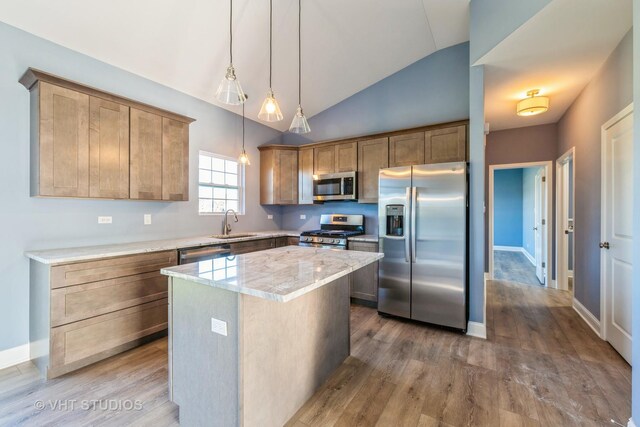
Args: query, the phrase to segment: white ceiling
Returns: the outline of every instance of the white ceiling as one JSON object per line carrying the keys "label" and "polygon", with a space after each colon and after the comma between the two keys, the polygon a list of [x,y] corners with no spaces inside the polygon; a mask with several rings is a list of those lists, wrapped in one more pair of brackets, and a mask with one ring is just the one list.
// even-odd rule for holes
{"label": "white ceiling", "polygon": [[[209,102],[216,104],[214,94],[228,64],[228,0],[0,0],[0,20],[54,42]],[[316,114],[433,52],[468,40],[469,0],[304,0],[302,6],[303,107],[308,117]],[[235,0],[234,5],[234,65],[243,88],[250,98],[245,108],[248,117],[255,119],[268,88],[268,0]],[[274,0],[274,32],[273,87],[286,119],[271,126],[281,130],[287,130],[297,105],[297,0]],[[238,114],[241,108],[220,105]]]}
{"label": "white ceiling", "polygon": [[[632,26],[632,0],[554,0],[479,60],[476,64],[485,64],[485,120],[491,124],[491,131],[557,122],[586,85],[591,80],[620,41]],[[548,112],[536,116],[524,117],[517,116],[515,112],[517,102],[526,96],[526,92],[531,89],[541,89],[541,95],[550,96],[550,108]]]}

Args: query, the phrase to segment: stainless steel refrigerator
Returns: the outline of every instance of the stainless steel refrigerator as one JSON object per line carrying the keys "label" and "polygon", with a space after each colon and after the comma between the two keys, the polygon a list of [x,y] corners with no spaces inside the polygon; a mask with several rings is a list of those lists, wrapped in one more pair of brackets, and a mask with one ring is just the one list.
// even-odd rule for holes
{"label": "stainless steel refrigerator", "polygon": [[468,317],[468,249],[467,238],[468,234],[467,169],[466,162],[388,168],[381,170],[379,176],[379,235],[380,251],[385,254],[380,264],[378,312],[459,329],[466,330]]}

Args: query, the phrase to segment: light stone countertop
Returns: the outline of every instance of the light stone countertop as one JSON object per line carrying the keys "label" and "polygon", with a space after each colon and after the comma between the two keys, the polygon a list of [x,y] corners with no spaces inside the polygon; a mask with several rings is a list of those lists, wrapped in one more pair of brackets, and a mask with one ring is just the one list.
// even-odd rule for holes
{"label": "light stone countertop", "polygon": [[[104,258],[144,253],[195,247],[232,243],[242,241],[257,240],[265,238],[286,237],[299,237],[300,231],[280,231],[272,231],[250,232],[256,236],[227,239],[218,239],[207,236],[202,236],[127,243],[59,249],[26,251],[25,256],[36,261],[49,265],[60,264]],[[240,234],[245,232],[236,232]]]}
{"label": "light stone countertop", "polygon": [[287,246],[278,248],[193,263],[162,269],[161,274],[201,284],[274,301],[285,302],[292,300],[376,261],[384,257],[382,253],[353,251],[294,246]]}
{"label": "light stone countertop", "polygon": [[354,236],[348,238],[349,241],[365,242],[378,243],[378,235],[370,234],[366,234],[362,235]]}

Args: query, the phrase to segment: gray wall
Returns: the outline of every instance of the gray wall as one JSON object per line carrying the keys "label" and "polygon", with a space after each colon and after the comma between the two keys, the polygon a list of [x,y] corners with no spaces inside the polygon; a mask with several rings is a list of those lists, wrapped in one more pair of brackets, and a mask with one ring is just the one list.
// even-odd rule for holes
{"label": "gray wall", "polygon": [[283,139],[285,143],[297,145],[307,142],[336,139],[459,120],[466,120],[469,116],[469,93],[468,89],[469,67],[469,43],[463,43],[436,52],[359,92],[309,119],[311,132],[303,137],[295,134],[285,133]]}
{"label": "gray wall", "polygon": [[588,85],[570,107],[558,123],[559,139],[558,156],[574,146],[576,150],[575,161],[575,255],[574,276],[575,296],[595,317],[600,318],[600,250],[598,246],[601,232],[600,208],[601,204],[601,126],[633,101],[632,62],[632,31],[629,31],[612,53],[596,76]]}
{"label": "gray wall", "polygon": [[[197,201],[197,152],[202,149],[236,157],[240,150],[241,121],[239,116],[122,70],[49,42],[0,22],[0,139],[4,153],[0,158],[0,218],[2,241],[0,248],[0,351],[28,343],[28,301],[29,265],[22,253],[26,250],[101,244],[179,236],[200,235],[221,231],[221,216],[199,216]],[[190,155],[191,201],[174,203],[154,202],[41,199],[29,198],[29,92],[17,82],[22,73],[30,66],[137,100],[193,117],[198,120],[191,125]],[[261,144],[280,140],[280,133],[249,120],[247,128],[248,151],[253,163],[246,171],[248,211],[235,226],[239,230],[278,229],[280,224],[279,208],[267,208],[259,206],[259,154],[256,147]],[[97,225],[97,215],[113,215],[113,225]],[[153,225],[143,226],[144,213],[152,214]],[[274,220],[267,220],[267,213],[274,213]]]}
{"label": "gray wall", "polygon": [[[361,204],[353,202],[326,202],[328,203],[302,206],[283,206],[281,212],[283,228],[287,230],[311,230],[319,228],[320,214],[361,214],[365,216],[365,233],[370,234],[377,234],[378,220],[377,204]],[[300,219],[301,214],[306,215],[306,219]]]}
{"label": "gray wall", "polygon": [[[489,210],[488,197],[488,180],[489,166],[493,165],[550,161],[556,161],[558,148],[557,125],[552,123],[545,125],[533,126],[490,132],[487,136],[485,167],[485,183],[487,190],[485,194],[485,202]],[[550,244],[552,248],[552,258],[555,264],[555,230],[552,222],[552,240]],[[552,200],[552,210],[555,216],[555,175],[551,176],[553,189]],[[485,261],[484,268],[488,273],[489,238],[485,246]],[[488,236],[488,214],[485,219],[485,231]],[[555,269],[553,264],[551,278],[555,278]],[[552,168],[552,175],[554,174],[556,168]]]}

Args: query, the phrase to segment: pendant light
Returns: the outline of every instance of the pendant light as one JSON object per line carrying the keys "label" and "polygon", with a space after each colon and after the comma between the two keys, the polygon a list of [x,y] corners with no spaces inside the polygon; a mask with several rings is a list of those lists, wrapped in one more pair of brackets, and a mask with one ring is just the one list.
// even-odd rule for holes
{"label": "pendant light", "polygon": [[298,45],[299,62],[298,73],[298,100],[299,102],[296,113],[292,121],[289,131],[295,133],[302,134],[310,132],[310,128],[301,106],[301,0],[298,0]]}
{"label": "pendant light", "polygon": [[540,114],[546,112],[549,108],[549,98],[544,96],[538,96],[540,91],[537,89],[526,92],[528,97],[518,102],[517,107],[517,115],[522,116],[530,116]]}
{"label": "pendant light", "polygon": [[283,117],[280,108],[272,89],[272,12],[272,6],[273,0],[270,0],[270,21],[269,26],[270,30],[269,43],[269,90],[258,115],[258,119],[268,122],[282,121]]}
{"label": "pendant light", "polygon": [[240,84],[235,74],[235,70],[233,66],[232,41],[232,23],[233,9],[232,5],[234,0],[230,0],[229,38],[230,43],[229,45],[230,63],[216,93],[216,99],[224,104],[233,105],[238,105],[245,102],[245,97]]}
{"label": "pendant light", "polygon": [[[249,166],[250,164],[249,158],[245,150],[245,105],[243,101],[242,108],[242,149],[241,153],[239,157],[239,162],[244,165]],[[248,97],[245,93],[244,98],[245,102]]]}

